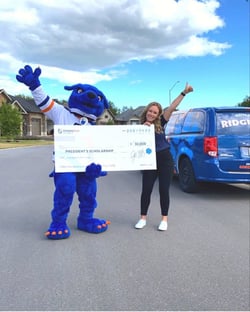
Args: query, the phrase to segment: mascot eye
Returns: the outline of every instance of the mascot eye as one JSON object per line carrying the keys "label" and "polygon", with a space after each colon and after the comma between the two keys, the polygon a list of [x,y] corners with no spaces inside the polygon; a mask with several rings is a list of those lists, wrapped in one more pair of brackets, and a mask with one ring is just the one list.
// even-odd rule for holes
{"label": "mascot eye", "polygon": [[98,100],[101,101],[102,99],[102,97],[100,96],[98,96]]}
{"label": "mascot eye", "polygon": [[76,90],[78,91],[77,92],[78,94],[84,92],[84,90],[80,88]]}

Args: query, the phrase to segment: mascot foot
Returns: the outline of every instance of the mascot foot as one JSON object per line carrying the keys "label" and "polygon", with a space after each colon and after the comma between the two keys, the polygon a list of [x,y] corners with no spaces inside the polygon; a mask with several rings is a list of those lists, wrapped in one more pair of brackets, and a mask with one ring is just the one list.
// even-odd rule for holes
{"label": "mascot foot", "polygon": [[82,219],[78,219],[78,229],[84,231],[91,233],[101,233],[107,230],[110,223],[110,221],[102,220],[94,218],[90,219],[86,219],[84,220]]}
{"label": "mascot foot", "polygon": [[52,222],[48,230],[45,234],[45,236],[49,239],[57,240],[62,239],[68,238],[70,235],[70,230],[66,224],[62,224],[54,222]]}

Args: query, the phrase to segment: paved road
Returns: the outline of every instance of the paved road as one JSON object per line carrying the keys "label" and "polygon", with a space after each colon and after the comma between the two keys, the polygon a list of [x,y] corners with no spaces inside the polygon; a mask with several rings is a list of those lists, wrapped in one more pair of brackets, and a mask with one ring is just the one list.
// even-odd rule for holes
{"label": "paved road", "polygon": [[1,250],[0,271],[0,310],[40,310],[44,311],[61,310],[101,310],[105,311],[178,310],[218,310],[245,311],[249,309],[249,191],[232,186],[212,185],[205,186],[199,194],[187,194],[180,191],[175,180],[171,187],[172,202],[169,218],[169,228],[167,232],[157,232],[160,212],[157,189],[153,193],[147,228],[135,231],[134,225],[139,215],[139,197],[141,185],[141,177],[139,172],[111,172],[108,176],[99,179],[98,207],[96,211],[96,216],[110,219],[112,223],[108,231],[98,235],[76,231],[77,201],[74,202],[69,219],[72,235],[69,239],[60,241],[49,241],[43,235],[50,222],[50,214],[53,191],[53,181],[47,177],[52,168],[50,155],[52,147],[21,148],[12,150],[0,150],[0,208],[1,212],[0,225],[0,246]]}

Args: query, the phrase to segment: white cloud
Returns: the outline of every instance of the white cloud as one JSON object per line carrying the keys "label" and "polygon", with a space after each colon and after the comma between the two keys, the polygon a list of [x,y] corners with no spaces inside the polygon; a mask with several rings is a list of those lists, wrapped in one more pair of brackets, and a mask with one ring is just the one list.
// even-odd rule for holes
{"label": "white cloud", "polygon": [[[63,83],[67,82],[67,84],[74,84],[80,81],[87,81],[91,84],[95,84],[99,81],[109,81],[114,79],[117,77],[125,74],[124,70],[117,71],[111,70],[106,73],[101,73],[97,71],[92,70],[84,72],[80,72],[69,70],[65,70],[60,68],[54,67],[43,66],[42,71],[43,73],[43,77],[45,77],[49,79],[54,79],[58,81]],[[33,67],[35,67],[35,64],[33,64]]]}
{"label": "white cloud", "polygon": [[208,33],[224,26],[224,21],[215,13],[220,4],[218,0],[177,0],[121,0],[117,1],[109,0],[74,0],[70,1],[50,0],[39,1],[33,0],[17,0],[14,5],[10,1],[0,2],[0,34],[2,39],[0,59],[0,75],[5,77],[8,72],[15,73],[17,68],[26,64],[40,65],[43,69],[43,76],[47,78],[56,79],[68,84],[79,79],[80,81],[87,80],[92,83],[104,80],[111,80],[125,73],[121,71],[112,71],[109,69],[132,60],[153,60],[159,58],[173,58],[189,56],[219,55],[229,48],[230,44],[210,41]]}

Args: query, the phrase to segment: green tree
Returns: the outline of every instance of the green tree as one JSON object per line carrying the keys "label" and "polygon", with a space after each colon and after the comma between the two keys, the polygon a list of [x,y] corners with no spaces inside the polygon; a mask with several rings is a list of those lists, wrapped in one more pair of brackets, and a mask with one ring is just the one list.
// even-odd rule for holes
{"label": "green tree", "polygon": [[0,108],[0,130],[1,136],[3,136],[7,138],[8,139],[13,139],[21,133],[21,128],[22,118],[21,114],[18,110],[17,108],[11,106],[11,104],[5,103],[4,102]]}
{"label": "green tree", "polygon": [[237,105],[240,107],[250,107],[250,96],[246,96],[242,102]]}
{"label": "green tree", "polygon": [[21,94],[17,94],[16,96],[15,94],[15,97],[19,97],[29,101],[29,100],[33,100],[33,97],[31,96]]}
{"label": "green tree", "polygon": [[123,106],[121,110],[121,114],[122,113],[128,110],[133,110],[133,107],[132,106],[128,107],[129,106]]}

